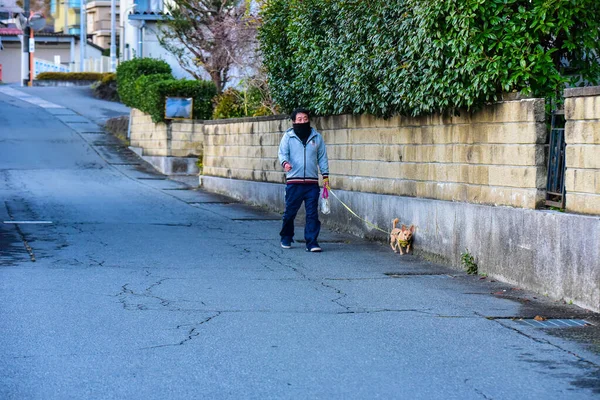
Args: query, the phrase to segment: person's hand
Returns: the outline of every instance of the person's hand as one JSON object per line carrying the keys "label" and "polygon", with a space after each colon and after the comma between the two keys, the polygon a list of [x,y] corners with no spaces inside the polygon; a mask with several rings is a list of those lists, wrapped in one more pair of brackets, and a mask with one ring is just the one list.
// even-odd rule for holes
{"label": "person's hand", "polygon": [[285,163],[284,167],[284,171],[287,172],[288,172],[292,169],[292,165],[289,163]]}
{"label": "person's hand", "polygon": [[329,182],[329,178],[327,177],[328,178],[324,178],[323,181],[324,187],[327,187],[325,188],[330,189]]}

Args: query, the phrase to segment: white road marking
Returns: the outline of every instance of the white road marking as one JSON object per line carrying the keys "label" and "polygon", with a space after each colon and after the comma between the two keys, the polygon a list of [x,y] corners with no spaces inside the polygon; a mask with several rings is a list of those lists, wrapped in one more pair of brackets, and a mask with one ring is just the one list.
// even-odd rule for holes
{"label": "white road marking", "polygon": [[50,221],[3,221],[4,224],[51,224],[54,222]]}
{"label": "white road marking", "polygon": [[18,90],[14,89],[10,87],[4,87],[0,88],[0,92],[9,96],[17,98],[20,100],[36,105],[42,108],[50,108],[61,109],[66,107],[64,107],[54,103],[49,102],[40,98],[24,93]]}

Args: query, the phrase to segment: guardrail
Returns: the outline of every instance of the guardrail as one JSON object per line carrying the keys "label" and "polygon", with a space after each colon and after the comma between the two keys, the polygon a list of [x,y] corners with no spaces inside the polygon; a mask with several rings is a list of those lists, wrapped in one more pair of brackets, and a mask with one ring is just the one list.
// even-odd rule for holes
{"label": "guardrail", "polygon": [[34,58],[34,76],[36,76],[40,73],[45,72],[71,72],[71,69],[67,66],[60,64],[56,64],[52,62],[45,60]]}

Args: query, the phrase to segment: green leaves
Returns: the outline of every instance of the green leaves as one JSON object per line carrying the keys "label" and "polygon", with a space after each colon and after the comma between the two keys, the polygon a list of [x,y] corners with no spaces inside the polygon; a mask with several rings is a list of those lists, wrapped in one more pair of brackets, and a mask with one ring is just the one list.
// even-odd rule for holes
{"label": "green leaves", "polygon": [[499,93],[505,91],[521,91],[542,97],[555,97],[568,82],[595,84],[600,82],[600,19],[600,3],[596,0],[498,0],[494,1],[468,0],[431,1],[425,0],[372,0],[368,1],[338,0],[268,0],[262,7],[259,39],[273,97],[287,111],[302,104],[318,114],[367,113],[383,116],[397,114],[418,115],[461,108],[474,109],[497,98]]}
{"label": "green leaves", "polygon": [[136,108],[150,115],[155,123],[164,121],[165,103],[165,97],[190,97],[194,98],[193,113],[194,119],[210,119],[212,112],[212,99],[216,94],[216,87],[212,82],[191,80],[175,80],[171,74],[171,68],[165,61],[148,58],[138,58],[121,63],[117,69],[117,78],[118,92],[122,102],[129,107]]}
{"label": "green leaves", "polygon": [[137,108],[138,100],[138,95],[136,91],[135,83],[136,79],[143,75],[162,74],[167,74],[171,77],[171,67],[165,61],[148,58],[136,58],[131,60],[120,63],[117,69],[117,83],[119,96],[122,102],[129,107],[133,107]]}

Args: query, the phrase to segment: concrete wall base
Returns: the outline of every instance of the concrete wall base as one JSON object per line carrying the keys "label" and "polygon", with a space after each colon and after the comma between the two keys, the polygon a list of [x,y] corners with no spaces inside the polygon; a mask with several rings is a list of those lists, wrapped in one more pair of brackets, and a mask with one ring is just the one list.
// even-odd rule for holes
{"label": "concrete wall base", "polygon": [[[391,230],[391,220],[397,217],[404,224],[416,226],[414,246],[415,253],[461,270],[460,257],[466,250],[475,257],[480,272],[495,278],[548,296],[555,299],[565,299],[585,308],[600,312],[600,246],[597,241],[600,236],[600,217],[560,213],[560,212],[479,205],[465,203],[335,190],[336,194],[359,215],[386,230]],[[284,184],[266,183],[202,176],[202,186],[207,190],[219,193],[276,211],[282,211],[284,203]],[[328,227],[345,231],[364,237],[388,242],[386,235],[370,227],[347,212],[339,202],[332,197],[331,203],[332,213],[321,218],[322,223]]]}
{"label": "concrete wall base", "polygon": [[151,156],[143,155],[143,148],[131,146],[129,148],[145,161],[152,165],[156,169],[163,174],[171,176],[192,176],[193,181],[197,183],[197,176],[199,172],[197,164],[197,157],[177,157],[155,156]]}

